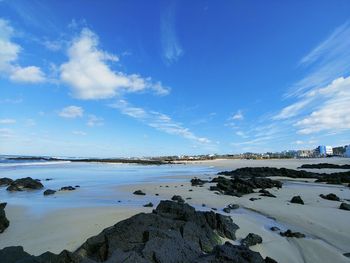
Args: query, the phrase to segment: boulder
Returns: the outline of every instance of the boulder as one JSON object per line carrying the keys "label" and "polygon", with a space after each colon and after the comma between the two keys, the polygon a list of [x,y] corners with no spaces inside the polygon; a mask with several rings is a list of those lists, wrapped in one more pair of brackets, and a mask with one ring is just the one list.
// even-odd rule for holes
{"label": "boulder", "polygon": [[56,192],[57,191],[50,189],[48,189],[44,191],[43,194],[44,196],[51,195],[55,194]]}
{"label": "boulder", "polygon": [[345,203],[341,203],[340,207],[338,208],[340,209],[350,211],[350,204]]}
{"label": "boulder", "polygon": [[65,187],[61,187],[60,191],[72,191],[77,189],[71,186],[63,186]]}
{"label": "boulder", "polygon": [[243,246],[236,246],[228,242],[227,241],[224,245],[216,246],[211,253],[204,255],[193,261],[193,262],[198,263],[265,263],[265,261],[259,253],[252,251],[248,248]]}
{"label": "boulder", "polygon": [[132,193],[135,195],[147,195],[145,193],[140,190],[137,190]]}
{"label": "boulder", "polygon": [[333,201],[340,201],[340,198],[336,195],[332,193],[325,195],[324,194],[320,194],[320,196],[321,198]]}
{"label": "boulder", "polygon": [[291,200],[290,202],[293,203],[300,204],[304,205],[304,202],[300,196],[294,196]]}
{"label": "boulder", "polygon": [[274,226],[269,229],[272,231],[280,231],[280,228],[279,228],[275,226]]}
{"label": "boulder", "polygon": [[[0,203],[0,233],[3,233],[5,229],[9,227],[9,221],[6,216],[5,209],[5,208],[7,204],[8,203]],[[1,256],[0,258],[1,260]]]}
{"label": "boulder", "polygon": [[258,235],[253,233],[249,233],[241,242],[241,245],[244,246],[248,247],[253,246],[257,244],[259,244],[263,242],[262,237]]}
{"label": "boulder", "polygon": [[176,201],[180,203],[184,203],[185,202],[183,198],[182,197],[178,195],[174,195],[171,199],[171,200]]}
{"label": "boulder", "polygon": [[291,237],[300,238],[304,238],[305,236],[305,235],[299,232],[292,232],[289,228],[288,230],[284,232],[280,232],[280,235],[284,237]]}
{"label": "boulder", "polygon": [[194,177],[196,178],[191,179],[191,185],[194,186],[201,186],[208,182],[207,180],[202,180],[198,178]]}
{"label": "boulder", "polygon": [[8,186],[7,190],[10,191],[14,191],[31,190],[35,190],[43,188],[43,185],[38,181],[29,177],[25,177],[27,178],[23,178],[15,180]]}
{"label": "boulder", "polygon": [[148,203],[142,206],[147,207],[153,207],[153,203],[151,202]]}
{"label": "boulder", "polygon": [[6,186],[10,185],[13,181],[12,179],[4,177],[5,178],[0,178],[0,186]]}
{"label": "boulder", "polygon": [[239,205],[237,204],[230,204],[228,205],[224,208],[223,209],[224,212],[229,213],[232,211],[230,210],[234,210],[239,208]]}
{"label": "boulder", "polygon": [[23,247],[11,247],[0,250],[0,256],[1,262],[8,263],[91,263],[104,262],[117,263],[121,262],[128,263],[168,263],[191,262],[217,263],[221,262],[264,263],[265,261],[258,252],[253,252],[247,247],[233,245],[227,242],[222,246],[220,236],[224,238],[235,239],[235,231],[239,228],[232,221],[231,217],[225,216],[212,212],[199,212],[187,204],[170,201],[162,201],[152,213],[141,213],[120,222],[104,230],[99,234],[88,239],[74,252],[63,251],[58,255],[48,252],[38,256],[32,256],[23,251]]}

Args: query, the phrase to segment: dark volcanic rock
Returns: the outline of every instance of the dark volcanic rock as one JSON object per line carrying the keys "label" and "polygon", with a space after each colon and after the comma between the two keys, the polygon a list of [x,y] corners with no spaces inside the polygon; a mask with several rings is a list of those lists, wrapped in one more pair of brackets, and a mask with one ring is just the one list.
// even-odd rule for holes
{"label": "dark volcanic rock", "polygon": [[25,177],[27,178],[23,178],[15,180],[12,182],[11,183],[7,189],[9,191],[15,191],[30,190],[34,190],[43,188],[43,186],[40,182],[29,177]]}
{"label": "dark volcanic rock", "polygon": [[338,173],[330,173],[332,174],[320,173],[309,172],[302,170],[295,170],[283,168],[261,167],[246,167],[230,171],[226,171],[218,173],[218,175],[222,175],[231,176],[232,178],[237,177],[241,178],[262,177],[272,177],[276,176],[280,177],[299,178],[310,178],[317,179],[316,182],[325,182],[331,184],[335,184],[350,183],[350,171]]}
{"label": "dark volcanic rock", "polygon": [[208,182],[207,180],[202,180],[198,178],[194,177],[196,178],[191,179],[191,185],[194,186],[201,186]]}
{"label": "dark volcanic rock", "polygon": [[135,195],[147,195],[145,193],[140,190],[137,190],[132,193]]}
{"label": "dark volcanic rock", "polygon": [[184,203],[185,202],[183,198],[182,197],[178,195],[174,195],[171,199],[171,200],[176,201],[180,203]]}
{"label": "dark volcanic rock", "polygon": [[211,182],[217,183],[216,186],[211,186],[210,189],[212,191],[219,191],[227,195],[237,196],[240,197],[245,194],[253,193],[255,188],[271,188],[275,187],[279,188],[282,187],[282,183],[280,181],[274,180],[267,178],[259,178],[255,177],[242,179],[240,178],[227,179],[227,178],[220,176],[213,179]]}
{"label": "dark volcanic rock", "polygon": [[320,194],[320,196],[321,198],[333,201],[340,201],[340,198],[336,195],[332,193],[325,195],[324,194]]}
{"label": "dark volcanic rock", "polygon": [[261,236],[258,235],[253,233],[250,233],[241,241],[241,245],[248,247],[258,244],[262,243],[263,240],[262,240]]}
{"label": "dark volcanic rock", "polygon": [[350,165],[346,164],[345,165],[341,165],[325,163],[320,163],[318,164],[306,164],[300,165],[302,166],[297,169],[303,169],[301,168],[308,169],[350,169]]}
{"label": "dark volcanic rock", "polygon": [[[5,208],[7,204],[8,203],[0,203],[0,233],[3,233],[5,229],[9,226],[9,221],[6,217]],[[1,260],[1,256],[0,258]]]}
{"label": "dark volcanic rock", "polygon": [[50,189],[48,189],[44,191],[43,194],[44,196],[51,195],[55,194],[56,192],[57,191]]}
{"label": "dark volcanic rock", "polygon": [[224,212],[229,213],[232,211],[230,210],[234,210],[239,208],[239,205],[237,204],[230,204],[228,205],[224,208],[223,209]]}
{"label": "dark volcanic rock", "polygon": [[253,201],[260,200],[262,198],[251,198],[248,200]]}
{"label": "dark volcanic rock", "polygon": [[142,206],[147,207],[153,207],[153,203],[151,202],[148,203]]}
{"label": "dark volcanic rock", "polygon": [[272,194],[268,191],[266,189],[262,189],[260,190],[259,191],[260,194],[261,192],[260,196],[263,196],[276,198],[276,196]]}
{"label": "dark volcanic rock", "polygon": [[61,187],[60,191],[72,191],[77,189],[71,186],[64,186],[66,187]]}
{"label": "dark volcanic rock", "polygon": [[304,238],[305,236],[305,235],[299,232],[292,232],[289,228],[288,230],[284,232],[280,232],[280,235],[286,237]]}
{"label": "dark volcanic rock", "polygon": [[39,256],[32,256],[24,252],[22,247],[11,247],[0,250],[0,256],[1,262],[8,263],[92,263],[100,262],[119,263],[174,263],[187,262],[222,263],[228,262],[245,263],[261,263],[265,262],[259,253],[251,251],[246,247],[233,245],[227,242],[223,246],[219,237],[235,239],[235,231],[239,228],[232,221],[231,217],[224,216],[213,212],[198,212],[192,207],[187,204],[169,201],[161,201],[157,208],[151,213],[142,213],[120,222],[113,226],[105,229],[99,234],[90,238],[74,252],[63,251],[57,255],[47,252]]}
{"label": "dark volcanic rock", "polygon": [[12,179],[8,178],[4,177],[6,178],[0,178],[0,186],[6,186],[10,185],[13,181]]}
{"label": "dark volcanic rock", "polygon": [[272,231],[278,231],[281,229],[275,226],[274,226],[269,229]]}
{"label": "dark volcanic rock", "polygon": [[228,242],[224,243],[226,244],[220,246],[216,246],[210,254],[205,255],[192,262],[199,263],[264,263],[265,261],[258,252],[254,252],[243,246],[235,246]]}
{"label": "dark volcanic rock", "polygon": [[265,263],[279,263],[277,261],[269,257],[266,257],[265,259]]}
{"label": "dark volcanic rock", "polygon": [[304,205],[304,202],[300,196],[294,196],[291,200],[290,202],[293,203],[300,204]]}
{"label": "dark volcanic rock", "polygon": [[338,208],[340,209],[350,211],[350,204],[345,203],[341,203],[340,207]]}

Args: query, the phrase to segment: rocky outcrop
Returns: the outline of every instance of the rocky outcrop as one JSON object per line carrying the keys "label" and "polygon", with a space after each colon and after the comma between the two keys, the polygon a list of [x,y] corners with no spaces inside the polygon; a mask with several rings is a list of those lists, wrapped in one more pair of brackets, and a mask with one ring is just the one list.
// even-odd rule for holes
{"label": "rocky outcrop", "polygon": [[40,181],[33,179],[30,177],[25,177],[27,178],[23,178],[15,180],[8,186],[7,190],[10,191],[16,191],[31,190],[35,190],[43,188],[43,186],[40,182]]}
{"label": "rocky outcrop", "polygon": [[325,163],[321,163],[317,164],[304,164],[297,168],[300,169],[333,169],[350,169],[350,165],[349,164],[341,165]]}
{"label": "rocky outcrop", "polygon": [[260,178],[256,177],[248,178],[242,178],[244,179],[238,178],[228,179],[224,177],[220,176],[213,179],[211,182],[217,183],[216,186],[211,186],[210,189],[212,191],[218,191],[226,195],[238,196],[239,197],[246,194],[254,193],[254,189],[261,188],[271,188],[275,187],[279,188],[282,187],[282,182],[268,178]]}
{"label": "rocky outcrop", "polygon": [[50,189],[48,189],[44,191],[43,194],[44,196],[51,195],[55,194],[56,192],[57,191]]}
{"label": "rocky outcrop", "polygon": [[60,191],[71,191],[76,190],[76,188],[71,186],[63,186],[65,187],[61,187]]}
{"label": "rocky outcrop", "polygon": [[147,195],[145,193],[140,190],[137,190],[132,193],[135,195]]}
{"label": "rocky outcrop", "polygon": [[241,242],[241,245],[244,246],[248,247],[256,245],[262,243],[262,237],[258,235],[253,233],[249,233]]}
{"label": "rocky outcrop", "polygon": [[291,237],[300,238],[304,238],[305,236],[305,235],[299,232],[292,232],[289,228],[288,230],[284,232],[280,232],[280,235],[284,237]]}
{"label": "rocky outcrop", "polygon": [[290,202],[293,203],[304,205],[304,202],[300,196],[294,196],[291,200]]}
{"label": "rocky outcrop", "polygon": [[340,198],[336,195],[332,193],[325,195],[324,194],[320,194],[320,197],[324,199],[326,199],[332,201],[340,201]]}
{"label": "rocky outcrop", "polygon": [[230,171],[226,171],[218,173],[218,175],[223,175],[233,177],[231,178],[237,177],[241,178],[262,177],[274,177],[276,176],[281,177],[298,178],[302,178],[306,179],[308,178],[317,179],[316,182],[325,182],[331,184],[335,184],[350,183],[350,171],[338,173],[330,173],[332,174],[320,173],[309,172],[302,170],[296,170],[283,168],[263,167],[246,167]]}
{"label": "rocky outcrop", "polygon": [[13,181],[12,179],[8,178],[4,177],[6,178],[0,178],[0,186],[6,186],[10,185]]}
{"label": "rocky outcrop", "polygon": [[350,204],[345,203],[341,203],[340,207],[338,208],[340,209],[350,211]]}
{"label": "rocky outcrop", "polygon": [[161,201],[155,210],[149,214],[142,213],[120,222],[113,226],[105,229],[99,234],[90,238],[74,252],[63,251],[57,255],[47,252],[39,256],[32,256],[23,251],[23,247],[11,247],[0,250],[0,258],[2,263],[84,263],[108,262],[119,263],[123,262],[130,263],[167,263],[194,262],[215,263],[224,262],[259,263],[270,262],[268,258],[264,260],[258,252],[251,251],[248,247],[232,245],[228,242],[222,245],[221,237],[235,240],[235,233],[238,228],[232,221],[231,217],[224,216],[213,212],[199,212],[189,205],[171,201]]}
{"label": "rocky outcrop", "polygon": [[[5,208],[7,204],[8,203],[0,203],[0,233],[3,233],[5,229],[9,227],[9,223],[10,223],[6,216],[5,209]],[[0,258],[1,260],[1,255]]]}
{"label": "rocky outcrop", "polygon": [[185,202],[183,198],[182,197],[178,195],[174,195],[171,199],[172,200],[180,203],[184,203]]}
{"label": "rocky outcrop", "polygon": [[198,178],[194,177],[196,178],[191,179],[191,185],[194,186],[201,186],[208,182],[207,180],[202,180]]}

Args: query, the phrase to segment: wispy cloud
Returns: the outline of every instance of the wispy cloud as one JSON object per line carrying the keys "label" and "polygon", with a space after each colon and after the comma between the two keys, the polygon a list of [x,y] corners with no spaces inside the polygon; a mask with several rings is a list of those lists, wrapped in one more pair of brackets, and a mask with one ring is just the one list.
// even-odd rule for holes
{"label": "wispy cloud", "polygon": [[182,56],[184,52],[179,41],[176,33],[175,16],[175,5],[168,5],[166,9],[163,12],[161,16],[161,37],[162,51],[162,55],[167,65],[169,65],[175,62]]}
{"label": "wispy cloud", "polygon": [[74,135],[81,136],[86,136],[87,134],[87,133],[83,131],[75,130],[76,131],[72,131],[73,136]]}
{"label": "wispy cloud", "polygon": [[91,113],[88,117],[87,125],[91,127],[100,126],[104,125],[104,119],[100,117],[98,117],[92,114]]}
{"label": "wispy cloud", "polygon": [[229,118],[231,119],[229,120],[243,120],[244,118],[243,114],[241,110],[239,110]]}
{"label": "wispy cloud", "polygon": [[16,120],[14,119],[0,119],[0,124],[15,124],[16,122]]}
{"label": "wispy cloud", "polygon": [[208,144],[212,142],[209,139],[204,137],[199,137],[197,136],[187,128],[186,128],[180,123],[176,122],[169,116],[159,112],[147,110],[139,107],[135,107],[131,105],[125,100],[120,100],[115,103],[110,105],[113,108],[119,109],[121,113],[136,119],[146,124],[151,127],[163,132],[173,135],[181,136],[181,137],[203,144]]}
{"label": "wispy cloud", "polygon": [[79,36],[73,40],[68,50],[68,56],[69,60],[60,67],[60,80],[70,86],[75,97],[81,99],[104,99],[113,97],[123,92],[138,93],[136,92],[150,91],[158,95],[167,95],[171,90],[167,87],[163,86],[161,82],[153,82],[150,77],[144,78],[137,74],[133,74],[129,75],[122,72],[116,72],[111,69],[110,62],[119,62],[119,57],[110,53],[99,49],[99,40],[97,35],[89,29],[84,28]]}
{"label": "wispy cloud", "polygon": [[63,108],[59,113],[59,115],[60,117],[74,119],[72,118],[82,117],[84,111],[82,107],[76,106],[70,106]]}

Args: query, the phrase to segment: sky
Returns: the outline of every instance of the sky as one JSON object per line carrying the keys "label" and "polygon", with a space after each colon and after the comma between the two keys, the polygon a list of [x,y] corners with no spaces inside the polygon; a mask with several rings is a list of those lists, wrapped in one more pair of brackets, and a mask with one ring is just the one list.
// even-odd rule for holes
{"label": "sky", "polygon": [[78,0],[72,1],[0,0],[0,154],[109,157],[174,155],[191,154],[226,154],[248,152],[263,152],[314,148],[318,145],[340,146],[350,144],[350,0],[277,1],[273,0],[170,1],[110,1]]}

